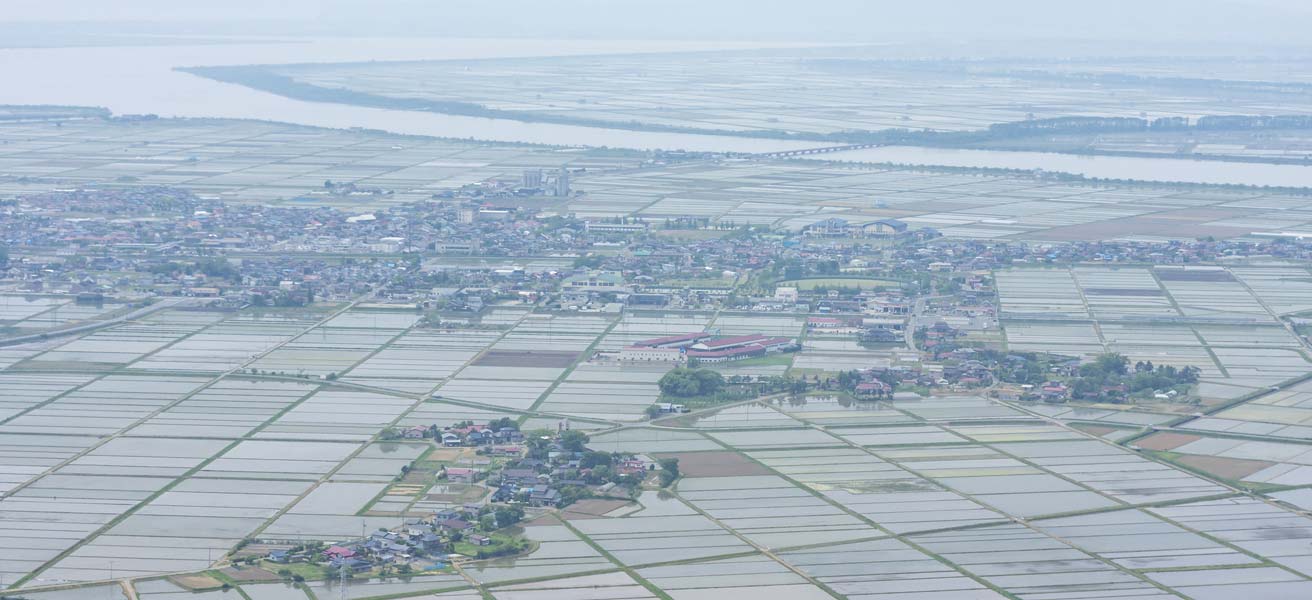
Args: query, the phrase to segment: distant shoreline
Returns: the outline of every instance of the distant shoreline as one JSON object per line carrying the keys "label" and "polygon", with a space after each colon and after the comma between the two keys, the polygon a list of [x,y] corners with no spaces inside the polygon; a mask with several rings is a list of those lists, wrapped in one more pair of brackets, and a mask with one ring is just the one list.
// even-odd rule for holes
{"label": "distant shoreline", "polygon": [[[944,132],[903,129],[861,130],[826,133],[803,133],[774,130],[743,131],[679,126],[631,121],[616,121],[491,108],[477,103],[392,97],[342,88],[328,88],[298,81],[291,77],[273,72],[274,65],[180,67],[175,70],[220,82],[234,84],[300,101],[483,118],[628,131],[830,143],[836,145],[859,144],[899,145],[938,148],[1038,152],[1086,156],[1105,156],[1152,159],[1163,158],[1279,165],[1312,165],[1312,158],[1291,158],[1192,153],[1168,154],[1127,150],[1103,150],[1080,147],[1073,142],[1064,147],[1051,136],[1099,133],[1122,133],[1152,130],[1153,125],[1145,119],[1094,117],[1063,117],[1032,122],[999,123],[982,130]],[[1278,121],[1256,127],[1203,127],[1197,124],[1186,127],[1166,129],[1161,133],[1236,131],[1308,131],[1312,126],[1305,124],[1295,127],[1279,124],[1278,119],[1309,119],[1301,116],[1269,117],[1237,114],[1234,119]],[[1049,127],[1039,127],[1049,122],[1057,123]]]}

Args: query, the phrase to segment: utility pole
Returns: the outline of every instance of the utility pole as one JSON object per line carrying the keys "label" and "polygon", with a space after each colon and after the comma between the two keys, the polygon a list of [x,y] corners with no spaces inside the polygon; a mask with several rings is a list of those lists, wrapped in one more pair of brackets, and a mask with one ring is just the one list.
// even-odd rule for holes
{"label": "utility pole", "polygon": [[340,600],[349,600],[349,594],[347,586],[348,566],[343,559],[340,569],[339,567],[339,596]]}

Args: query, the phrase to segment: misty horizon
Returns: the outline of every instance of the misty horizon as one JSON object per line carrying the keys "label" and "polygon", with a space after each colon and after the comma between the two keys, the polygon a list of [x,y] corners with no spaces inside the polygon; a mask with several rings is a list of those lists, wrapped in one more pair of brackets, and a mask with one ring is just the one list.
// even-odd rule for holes
{"label": "misty horizon", "polygon": [[108,4],[91,0],[18,1],[7,7],[0,22],[9,26],[67,27],[74,30],[155,33],[294,35],[389,35],[487,37],[782,40],[873,43],[943,43],[1015,40],[1083,40],[1091,43],[1139,41],[1151,48],[1160,44],[1260,45],[1306,47],[1305,32],[1312,28],[1312,6],[1293,0],[1155,0],[1147,2],[1112,0],[1077,9],[1066,4],[1060,11],[1042,0],[1010,0],[962,5],[946,0],[913,3],[822,0],[807,3],[805,17],[786,0],[721,0],[713,2],[673,0],[655,5],[594,0],[472,2],[465,0],[435,4],[413,0],[382,0],[366,12],[347,0],[303,0],[272,5],[245,0],[223,3],[223,7],[159,1]]}

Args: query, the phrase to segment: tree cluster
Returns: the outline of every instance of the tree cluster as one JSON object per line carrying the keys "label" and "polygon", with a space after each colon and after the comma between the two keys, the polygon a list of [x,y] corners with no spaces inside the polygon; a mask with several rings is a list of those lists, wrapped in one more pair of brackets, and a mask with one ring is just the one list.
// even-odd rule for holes
{"label": "tree cluster", "polygon": [[667,458],[659,460],[660,469],[659,475],[661,487],[667,487],[673,483],[680,476],[679,461],[677,458]]}
{"label": "tree cluster", "polygon": [[684,398],[710,395],[717,393],[723,389],[725,381],[721,374],[713,370],[702,369],[677,368],[665,374],[658,383],[660,389],[664,394]]}
{"label": "tree cluster", "polygon": [[562,449],[571,452],[583,452],[589,439],[587,435],[579,431],[573,430],[567,430],[560,433],[557,439],[557,441]]}
{"label": "tree cluster", "polygon": [[1179,367],[1168,365],[1154,365],[1149,361],[1136,362],[1132,369],[1128,359],[1119,353],[1107,353],[1099,356],[1092,362],[1081,366],[1078,377],[1072,382],[1071,391],[1073,396],[1084,399],[1118,400],[1122,394],[1133,396],[1147,396],[1158,390],[1173,389],[1186,389],[1198,381],[1200,370],[1193,366]]}

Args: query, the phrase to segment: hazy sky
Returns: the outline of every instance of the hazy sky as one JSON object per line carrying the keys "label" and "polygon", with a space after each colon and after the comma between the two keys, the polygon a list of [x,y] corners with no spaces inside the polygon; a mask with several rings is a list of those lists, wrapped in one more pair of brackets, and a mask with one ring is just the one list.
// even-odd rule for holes
{"label": "hazy sky", "polygon": [[[875,41],[886,38],[906,39],[926,35],[940,36],[1066,38],[1071,36],[1126,40],[1167,40],[1302,43],[1312,29],[1312,2],[1306,0],[651,0],[1,0],[0,22],[92,21],[139,31],[147,21],[175,28],[222,21],[278,21],[283,33],[425,34],[487,36],[742,38],[757,37]],[[271,33],[272,25],[248,25],[254,33]],[[225,31],[241,31],[230,24]]]}

